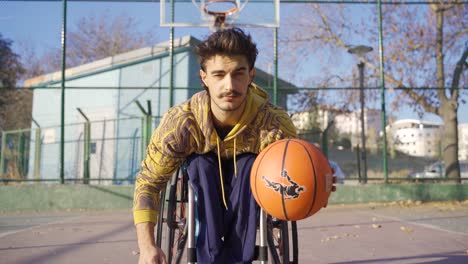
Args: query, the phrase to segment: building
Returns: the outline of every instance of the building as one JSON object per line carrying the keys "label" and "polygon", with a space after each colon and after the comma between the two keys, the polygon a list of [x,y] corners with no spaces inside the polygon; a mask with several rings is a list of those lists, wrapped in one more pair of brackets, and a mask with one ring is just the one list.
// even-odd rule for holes
{"label": "building", "polygon": [[[352,146],[355,147],[361,144],[361,118],[360,111],[353,112],[345,111],[328,106],[323,105],[318,107],[316,111],[307,111],[295,113],[292,116],[292,120],[298,130],[298,134],[305,133],[317,127],[322,132],[333,123],[334,130],[340,135],[349,136]],[[381,117],[381,111],[373,109],[366,109],[364,112],[364,123],[366,134],[366,148],[376,148],[378,145],[379,135],[382,130]]]}
{"label": "building", "polygon": [[335,109],[327,106],[321,105],[316,109],[309,111],[296,112],[291,115],[291,118],[298,131],[299,134],[317,128],[323,131],[333,122],[334,122],[334,118],[336,114],[339,109]]}
{"label": "building", "polygon": [[[151,128],[156,128],[160,118],[172,105],[183,102],[202,89],[199,74],[199,65],[193,49],[200,41],[190,35],[174,40],[173,89],[171,98],[171,67],[168,41],[153,46],[135,50],[75,67],[66,70],[64,114],[65,118],[65,178],[80,178],[84,172],[85,154],[90,151],[90,174],[92,179],[133,179],[145,152],[143,119],[146,111],[152,117]],[[25,86],[34,87],[32,116],[41,128],[41,146],[40,173],[36,173],[31,170],[29,174],[39,175],[43,178],[57,179],[59,174],[61,131],[61,72],[56,72],[25,80]],[[263,87],[273,82],[272,76],[257,68],[254,82]],[[31,132],[30,168],[34,168],[36,134]],[[85,147],[84,140],[86,135],[84,125],[88,119],[91,125],[90,132],[91,142],[89,150]],[[278,96],[278,105],[287,108],[286,101],[288,96]],[[278,86],[292,88],[294,85],[278,79]],[[38,128],[35,122],[31,127]]]}
{"label": "building", "polygon": [[[349,112],[337,115],[335,118],[335,123],[336,131],[341,134],[349,135],[351,142],[352,146],[355,147],[359,145],[362,146],[361,133],[361,111],[359,110],[354,112]],[[364,109],[364,124],[366,140],[366,147],[370,149],[377,149],[379,140],[382,129],[382,124],[381,111],[374,109]]]}
{"label": "building", "polygon": [[440,123],[419,120],[411,119],[401,119],[403,120],[398,120],[388,126],[387,128],[389,136],[388,138],[390,146],[396,148],[394,149],[411,156],[422,157],[436,157],[440,155],[440,139],[442,131],[442,124]]}
{"label": "building", "polygon": [[458,129],[458,137],[459,155],[459,160],[468,160],[468,124],[459,124]]}

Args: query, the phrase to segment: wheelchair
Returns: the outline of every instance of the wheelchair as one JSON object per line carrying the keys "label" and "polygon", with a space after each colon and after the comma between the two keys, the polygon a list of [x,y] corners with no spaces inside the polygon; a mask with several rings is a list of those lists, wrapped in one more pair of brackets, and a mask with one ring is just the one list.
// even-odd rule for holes
{"label": "wheelchair", "polygon": [[[162,190],[160,196],[160,205],[157,225],[156,226],[156,245],[164,251],[167,259],[167,263],[197,263],[196,258],[196,251],[195,230],[196,226],[195,213],[195,198],[191,187],[188,183],[188,176],[186,166],[182,165],[174,174],[166,189]],[[255,256],[254,261],[261,263],[273,263],[277,264],[298,263],[298,247],[297,224],[295,221],[290,222],[276,219],[268,215],[262,210],[260,210],[259,223],[257,226],[257,241],[255,249]],[[182,261],[185,254],[186,262]]]}

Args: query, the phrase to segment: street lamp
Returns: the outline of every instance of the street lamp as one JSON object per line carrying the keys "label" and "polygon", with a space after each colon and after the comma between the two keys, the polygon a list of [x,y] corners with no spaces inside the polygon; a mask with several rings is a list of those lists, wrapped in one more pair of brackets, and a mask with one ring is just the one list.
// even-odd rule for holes
{"label": "street lamp", "polygon": [[354,46],[348,49],[348,52],[355,55],[359,58],[358,68],[359,72],[360,92],[361,114],[360,112],[361,130],[361,142],[362,146],[361,153],[361,157],[363,164],[363,183],[367,183],[367,166],[366,149],[365,126],[365,120],[364,111],[365,107],[364,94],[364,75],[365,59],[365,55],[373,50],[372,47],[361,45],[357,45],[359,46]]}

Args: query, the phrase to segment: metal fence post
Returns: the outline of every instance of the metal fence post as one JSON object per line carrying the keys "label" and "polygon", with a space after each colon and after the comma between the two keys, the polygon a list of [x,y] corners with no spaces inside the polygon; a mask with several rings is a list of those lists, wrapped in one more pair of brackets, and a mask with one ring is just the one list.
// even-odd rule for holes
{"label": "metal fence post", "polygon": [[40,127],[36,129],[35,138],[36,138],[35,145],[34,164],[34,177],[35,179],[39,179],[40,177],[40,170],[41,156],[42,146],[41,133],[41,129]]}
{"label": "metal fence post", "polygon": [[6,137],[7,133],[4,131],[2,131],[2,141],[0,161],[0,176],[2,177],[4,176],[5,168],[5,160],[6,142]]}
{"label": "metal fence post", "polygon": [[26,144],[25,140],[25,136],[23,131],[22,130],[19,134],[18,139],[18,152],[17,167],[19,175],[22,178],[24,178],[25,173],[26,175],[27,168],[25,168],[25,166],[26,164],[24,155],[25,157],[26,148],[25,144]]}
{"label": "metal fence post", "polygon": [[142,122],[142,157],[144,157],[146,148],[150,142],[152,130],[152,116],[151,101],[147,99],[147,104],[148,110],[145,110],[141,104],[137,99],[135,102],[144,115]]}
{"label": "metal fence post", "polygon": [[35,133],[35,144],[34,163],[34,172],[33,170],[34,179],[39,180],[40,176],[40,171],[41,151],[42,147],[41,132],[41,128],[38,122],[33,118],[32,119],[33,123],[37,126]]}
{"label": "metal fence post", "polygon": [[63,185],[65,181],[65,170],[64,166],[65,152],[65,79],[66,57],[66,39],[67,17],[67,0],[62,0],[63,6],[62,28],[61,37],[62,58],[61,73],[61,124],[60,155],[60,181]]}
{"label": "metal fence post", "polygon": [[145,142],[146,147],[150,142],[152,133],[152,114],[151,101],[149,100],[147,100],[147,109],[148,109],[147,114],[145,117],[146,119]]}
{"label": "metal fence post", "polygon": [[86,121],[84,125],[84,151],[83,176],[83,183],[85,184],[89,184],[90,176],[90,150],[91,138],[90,140],[91,134],[91,128],[90,121],[80,108],[76,108],[83,117],[84,117]]}

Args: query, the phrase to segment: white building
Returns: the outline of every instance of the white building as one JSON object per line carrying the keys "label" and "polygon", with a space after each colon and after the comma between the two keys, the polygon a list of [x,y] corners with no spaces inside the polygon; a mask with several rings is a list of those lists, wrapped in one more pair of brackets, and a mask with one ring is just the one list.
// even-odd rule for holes
{"label": "white building", "polygon": [[[349,135],[353,147],[361,144],[361,118],[360,111],[343,113],[343,110],[334,108],[327,106],[320,106],[316,112],[306,111],[293,114],[291,118],[299,133],[315,128],[319,128],[323,132],[332,121],[336,132],[345,135]],[[378,140],[381,130],[381,111],[374,109],[366,109],[364,113],[364,123],[366,134],[366,146],[369,148],[376,148]]]}
{"label": "white building", "polygon": [[433,122],[424,121],[413,119],[401,119],[403,120],[398,120],[391,124],[387,127],[389,134],[388,141],[389,139],[389,144],[397,150],[411,156],[424,157],[437,157],[440,153],[440,141],[442,124]]}
{"label": "white building", "polygon": [[458,157],[459,155],[459,160],[468,160],[468,124],[460,124],[458,127],[458,140],[459,152]]}
{"label": "white building", "polygon": [[[352,112],[340,114],[335,117],[335,127],[337,132],[341,134],[347,134],[351,136],[351,142],[353,147],[361,145],[361,111]],[[382,130],[381,115],[381,111],[374,109],[365,109],[364,114],[364,124],[366,139],[366,146],[369,148],[376,148],[377,146],[378,140]]]}
{"label": "white building", "polygon": [[337,110],[330,109],[329,107],[324,106],[320,106],[317,110],[311,111],[306,111],[294,113],[291,118],[296,128],[300,133],[304,131],[311,130],[315,128],[319,128],[322,132],[327,128],[331,121],[334,121],[334,117]]}

